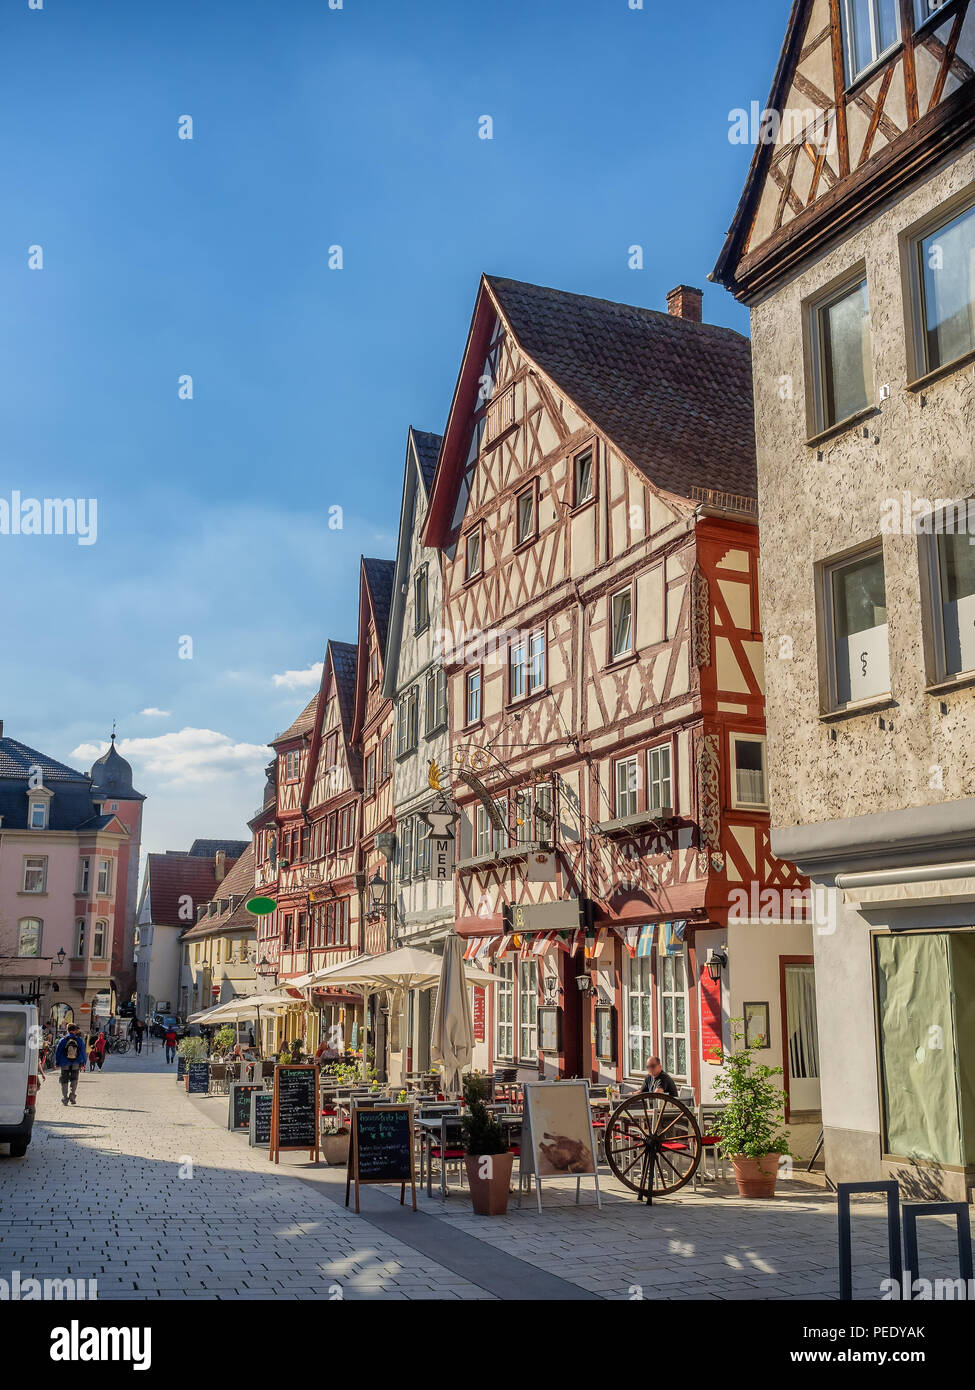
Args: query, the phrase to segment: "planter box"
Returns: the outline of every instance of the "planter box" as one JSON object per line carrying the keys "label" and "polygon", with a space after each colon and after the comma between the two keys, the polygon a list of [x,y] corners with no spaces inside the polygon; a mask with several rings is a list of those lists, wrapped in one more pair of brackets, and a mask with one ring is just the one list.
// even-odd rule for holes
{"label": "planter box", "polygon": [[756,1159],[742,1156],[732,1156],[731,1160],[740,1196],[746,1198],[774,1198],[779,1168],[780,1154],[772,1153]]}
{"label": "planter box", "polygon": [[350,1146],[351,1136],[350,1131],[336,1135],[327,1135],[322,1138],[320,1145],[322,1156],[328,1165],[347,1165]]}
{"label": "planter box", "polygon": [[[475,1214],[490,1216],[507,1214],[511,1174],[515,1155],[510,1153],[486,1156],[466,1155],[465,1162]],[[490,1175],[485,1178],[480,1175],[482,1164],[490,1160]]]}

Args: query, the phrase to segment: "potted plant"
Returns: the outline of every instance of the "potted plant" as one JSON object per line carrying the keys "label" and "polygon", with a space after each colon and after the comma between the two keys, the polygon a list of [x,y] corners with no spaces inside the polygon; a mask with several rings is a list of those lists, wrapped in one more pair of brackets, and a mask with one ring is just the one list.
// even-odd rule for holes
{"label": "potted plant", "polygon": [[222,1026],[215,1033],[213,1039],[213,1046],[215,1054],[221,1057],[226,1056],[234,1046],[235,1040],[235,1034],[234,1029],[228,1026]]}
{"label": "potted plant", "polygon": [[346,1165],[348,1161],[351,1134],[349,1129],[333,1124],[323,1129],[321,1136],[321,1154],[328,1165]]}
{"label": "potted plant", "polygon": [[785,1096],[771,1078],[782,1075],[782,1069],[757,1063],[750,1048],[746,1045],[742,1019],[732,1019],[730,1023],[734,1049],[720,1054],[721,1068],[715,1076],[714,1093],[716,1102],[724,1106],[725,1110],[711,1121],[711,1132],[720,1138],[722,1151],[731,1160],[740,1196],[748,1198],[771,1198],[775,1192],[780,1157],[789,1153],[789,1134],[783,1130]]}
{"label": "potted plant", "polygon": [[202,1037],[186,1037],[177,1042],[177,1055],[184,1059],[184,1073],[180,1080],[184,1087],[188,1092],[189,1084],[189,1074],[188,1069],[191,1062],[203,1062],[208,1060],[207,1044]]}
{"label": "potted plant", "polygon": [[473,1075],[464,1077],[463,1086],[467,1112],[462,1118],[463,1144],[465,1152],[465,1163],[475,1213],[479,1215],[503,1215],[507,1213],[511,1175],[514,1155],[510,1153],[504,1129],[486,1109],[487,1085],[483,1078]]}

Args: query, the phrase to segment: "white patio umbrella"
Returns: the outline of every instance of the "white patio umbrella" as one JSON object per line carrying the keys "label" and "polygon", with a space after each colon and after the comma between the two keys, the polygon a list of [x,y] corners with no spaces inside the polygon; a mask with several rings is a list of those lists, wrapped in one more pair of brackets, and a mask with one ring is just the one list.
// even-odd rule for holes
{"label": "white patio umbrella", "polygon": [[462,1087],[461,1074],[464,1067],[470,1064],[474,1046],[474,1033],[461,939],[452,931],[446,939],[431,1038],[431,1050],[434,1060],[443,1063],[445,1091],[456,1092]]}

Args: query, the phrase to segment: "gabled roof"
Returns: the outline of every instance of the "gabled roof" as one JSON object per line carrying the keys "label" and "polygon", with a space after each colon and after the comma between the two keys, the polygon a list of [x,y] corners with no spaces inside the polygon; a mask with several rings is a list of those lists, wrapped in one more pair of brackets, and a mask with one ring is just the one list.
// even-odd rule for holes
{"label": "gabled roof", "polygon": [[[152,924],[186,928],[195,918],[197,905],[208,902],[216,896],[217,884],[214,861],[189,853],[170,852],[163,854],[154,853],[147,856],[143,896],[149,895]],[[192,912],[190,919],[186,917],[187,899]],[[227,865],[228,871],[233,865],[228,858]]]}
{"label": "gabled roof", "polygon": [[352,742],[357,745],[361,738],[366,709],[369,651],[366,635],[370,616],[375,625],[380,656],[380,683],[383,679],[395,565],[394,561],[376,560],[363,557],[361,563],[355,710],[352,728]]}
{"label": "gabled roof", "polygon": [[87,774],[73,769],[41,752],[10,737],[0,737],[0,823],[5,829],[18,830],[28,827],[30,779],[31,769],[40,768],[44,786],[53,794],[49,802],[48,828],[54,831],[90,830],[107,829],[112,816],[101,818],[105,823],[97,824],[91,780]]}
{"label": "gabled roof", "polygon": [[[255,876],[252,844],[248,845],[243,853],[216,888],[211,901],[224,901],[226,905],[223,911],[203,918],[183,934],[183,939],[205,936],[230,926],[246,928],[256,926],[256,919],[246,909],[246,902],[253,894]],[[233,896],[242,899],[234,906],[230,906]]]}
{"label": "gabled roof", "polygon": [[311,730],[314,725],[318,699],[318,691],[316,693],[289,727],[270,741],[269,746],[274,747],[285,742],[295,740]]}
{"label": "gabled roof", "polygon": [[733,330],[692,321],[666,313],[486,275],[480,285],[467,346],[449,418],[424,537],[429,546],[445,543],[469,445],[474,401],[496,313],[537,369],[661,491],[696,500],[694,488],[755,497],[757,492],[750,349],[748,340]]}
{"label": "gabled roof", "polygon": [[[410,581],[410,558],[413,536],[411,527],[415,500],[421,535],[442,440],[441,436],[415,430],[411,427],[408,433],[395,568],[392,589],[392,605],[383,671],[382,691],[384,698],[394,698],[398,682],[398,659],[401,645],[407,592]],[[433,565],[439,562],[435,553],[431,558]]]}
{"label": "gabled roof", "polygon": [[321,747],[328,701],[333,691],[336,697],[339,719],[352,786],[357,789],[361,786],[361,753],[352,741],[355,707],[357,671],[357,649],[355,645],[330,639],[327,644],[314,728],[305,770],[304,782],[302,788],[302,808],[310,805]]}
{"label": "gabled roof", "polygon": [[40,767],[44,782],[73,781],[89,785],[90,780],[85,773],[77,771],[18,741],[4,736],[0,741],[0,778],[17,778],[26,781],[32,767]]}

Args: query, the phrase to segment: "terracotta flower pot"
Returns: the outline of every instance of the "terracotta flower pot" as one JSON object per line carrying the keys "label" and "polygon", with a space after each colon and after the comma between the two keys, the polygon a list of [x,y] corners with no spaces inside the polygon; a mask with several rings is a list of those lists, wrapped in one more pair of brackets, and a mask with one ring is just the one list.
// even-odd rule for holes
{"label": "terracotta flower pot", "polygon": [[780,1154],[770,1153],[758,1158],[742,1156],[732,1156],[731,1161],[734,1171],[739,1194],[743,1198],[770,1198],[774,1196],[779,1168]]}
{"label": "terracotta flower pot", "polygon": [[[490,1216],[507,1214],[509,1191],[514,1155],[508,1153],[482,1156],[469,1154],[464,1157],[475,1214]],[[488,1167],[489,1176],[481,1176],[482,1164]]]}

